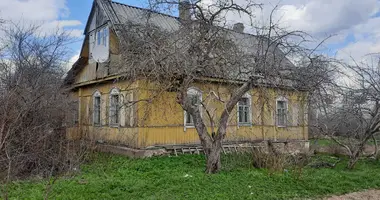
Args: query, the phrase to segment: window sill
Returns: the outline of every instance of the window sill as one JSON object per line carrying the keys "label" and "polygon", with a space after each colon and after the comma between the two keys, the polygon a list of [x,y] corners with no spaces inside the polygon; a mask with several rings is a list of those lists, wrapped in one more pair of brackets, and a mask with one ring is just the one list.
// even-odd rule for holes
{"label": "window sill", "polygon": [[238,124],[239,127],[249,127],[254,125],[249,123],[244,123],[242,124]]}
{"label": "window sill", "polygon": [[118,124],[112,124],[108,126],[111,128],[119,128],[121,126]]}

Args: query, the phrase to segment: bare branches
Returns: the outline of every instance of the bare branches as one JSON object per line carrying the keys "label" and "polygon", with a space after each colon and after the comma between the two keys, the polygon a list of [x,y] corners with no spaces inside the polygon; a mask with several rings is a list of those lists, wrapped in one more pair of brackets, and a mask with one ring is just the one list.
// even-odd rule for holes
{"label": "bare branches", "polygon": [[40,34],[38,26],[24,26],[10,22],[0,30],[3,36],[0,43],[4,45],[0,54],[0,99],[1,103],[0,108],[0,172],[8,170],[8,178],[2,180],[9,181],[15,178],[22,178],[34,175],[47,176],[54,175],[68,169],[68,154],[62,152],[67,150],[66,131],[66,112],[71,112],[66,95],[62,93],[61,89],[62,78],[69,50],[66,44],[71,40],[66,34],[61,32],[51,35]]}
{"label": "bare branches", "polygon": [[338,77],[330,83],[334,83],[334,87],[324,88],[325,92],[319,96],[321,100],[328,95],[334,96],[334,103],[329,103],[322,101],[316,102],[321,109],[319,118],[316,123],[318,127],[325,126],[323,135],[328,135],[335,142],[346,149],[350,155],[350,160],[347,166],[349,168],[353,168],[356,162],[363,153],[364,147],[371,138],[375,138],[380,133],[380,98],[379,93],[380,89],[379,84],[380,76],[377,64],[353,61],[353,64],[349,64],[341,63],[339,72],[337,70]]}

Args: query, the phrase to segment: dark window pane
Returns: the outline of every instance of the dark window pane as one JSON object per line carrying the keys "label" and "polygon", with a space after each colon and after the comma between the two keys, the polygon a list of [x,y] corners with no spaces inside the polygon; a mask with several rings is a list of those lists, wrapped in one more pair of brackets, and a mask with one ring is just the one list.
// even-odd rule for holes
{"label": "dark window pane", "polygon": [[286,125],[287,111],[287,105],[286,101],[277,101],[277,124],[281,126],[285,126]]}
{"label": "dark window pane", "polygon": [[110,118],[110,123],[113,124],[118,124],[119,122],[119,108],[120,110],[119,101],[119,96],[117,95],[112,95],[111,97],[110,114],[111,115]]}
{"label": "dark window pane", "polygon": [[94,124],[100,124],[100,97],[95,97],[94,100]]}
{"label": "dark window pane", "polygon": [[238,103],[238,118],[239,118],[238,122],[241,123],[249,123],[250,119],[249,118],[250,111],[249,104],[249,99],[247,98],[241,98]]}

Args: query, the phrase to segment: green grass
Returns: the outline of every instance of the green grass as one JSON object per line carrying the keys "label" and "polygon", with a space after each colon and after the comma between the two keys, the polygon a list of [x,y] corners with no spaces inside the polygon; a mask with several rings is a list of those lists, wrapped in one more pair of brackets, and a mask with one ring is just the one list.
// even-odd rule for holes
{"label": "green grass", "polygon": [[[221,173],[213,175],[207,175],[203,173],[204,167],[204,157],[200,155],[186,155],[178,157],[159,157],[147,159],[130,159],[119,156],[104,154],[95,154],[89,163],[82,166],[80,173],[70,178],[60,177],[53,186],[50,199],[185,199],[284,199],[318,197],[329,194],[338,194],[370,188],[380,188],[380,166],[378,161],[360,160],[355,170],[349,171],[344,169],[344,162],[340,163],[336,169],[323,169],[305,168],[299,180],[292,170],[285,172],[269,173],[265,170],[252,168],[248,160],[244,155],[223,157],[224,168]],[[11,199],[44,199],[46,181],[25,181],[13,182],[9,187]],[[329,156],[320,156],[315,159],[336,159]]]}
{"label": "green grass", "polygon": [[329,146],[335,144],[335,142],[330,139],[311,139],[310,142],[310,144],[315,144],[321,146]]}

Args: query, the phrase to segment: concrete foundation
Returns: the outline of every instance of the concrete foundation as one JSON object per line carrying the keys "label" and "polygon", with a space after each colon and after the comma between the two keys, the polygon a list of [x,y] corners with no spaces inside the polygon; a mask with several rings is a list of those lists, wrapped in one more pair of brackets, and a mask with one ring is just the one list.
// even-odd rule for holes
{"label": "concrete foundation", "polygon": [[[202,153],[203,149],[199,144],[179,146],[181,145],[169,146],[152,147],[148,149],[136,149],[122,146],[118,146],[106,144],[96,144],[96,150],[101,152],[105,152],[117,154],[126,156],[132,158],[143,158],[173,154],[174,154],[174,149],[181,150],[185,149],[187,153],[199,153],[199,151],[194,149],[197,147]],[[276,150],[280,152],[289,153],[305,153],[309,151],[309,141],[295,140],[297,141],[273,141],[272,143]],[[233,143],[227,143],[223,145],[224,149],[223,152],[226,153],[245,151],[250,151],[254,148],[263,148],[266,152],[268,149],[268,141],[261,141],[257,142]],[[186,153],[181,151],[181,152],[177,154]]]}

